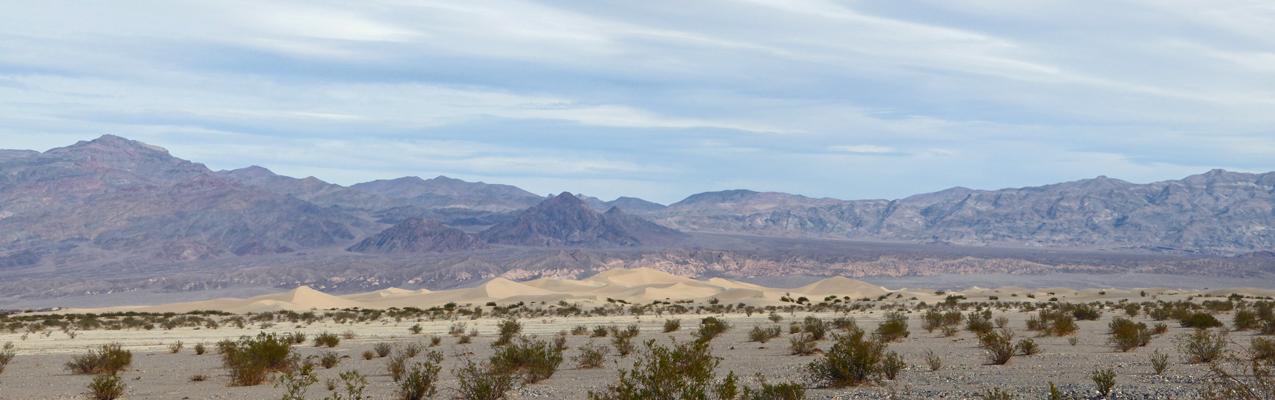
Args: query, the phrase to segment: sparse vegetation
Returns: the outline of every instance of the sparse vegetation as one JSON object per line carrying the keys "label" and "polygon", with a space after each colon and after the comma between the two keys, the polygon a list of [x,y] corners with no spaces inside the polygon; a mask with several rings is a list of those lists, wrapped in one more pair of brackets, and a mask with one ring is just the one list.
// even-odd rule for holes
{"label": "sparse vegetation", "polygon": [[324,347],[333,348],[338,346],[341,340],[341,336],[327,332],[323,332],[322,334],[316,335],[313,342],[315,347]]}
{"label": "sparse vegetation", "polygon": [[1150,362],[1154,370],[1156,375],[1161,375],[1168,368],[1169,364],[1169,356],[1156,350],[1150,356]]}
{"label": "sparse vegetation", "polygon": [[927,365],[931,371],[939,371],[942,367],[942,361],[940,357],[931,349],[927,349],[925,353],[925,358]]}
{"label": "sparse vegetation", "polygon": [[105,375],[100,375],[96,377],[88,384],[89,394],[92,399],[97,400],[113,400],[122,397],[126,389],[126,386],[118,375],[110,374]]}
{"label": "sparse vegetation", "polygon": [[1176,343],[1179,350],[1184,356],[1187,362],[1192,364],[1201,363],[1209,363],[1219,359],[1225,354],[1227,342],[1227,335],[1225,331],[1219,331],[1216,333],[1212,333],[1206,329],[1197,329],[1190,333],[1184,333],[1177,338]]}
{"label": "sparse vegetation", "polygon": [[72,357],[74,358],[64,366],[76,374],[114,375],[128,368],[132,362],[132,351],[123,350],[121,345],[117,343],[102,345],[95,350],[91,350],[85,355]]}
{"label": "sparse vegetation", "polygon": [[694,334],[697,338],[698,341],[708,342],[727,331],[732,327],[723,320],[713,317],[708,317],[701,320],[701,324],[699,328]]}
{"label": "sparse vegetation", "polygon": [[382,342],[374,345],[372,350],[375,352],[376,356],[381,358],[389,356],[393,349],[393,346],[389,343]]}
{"label": "sparse vegetation", "polygon": [[606,355],[610,350],[608,347],[596,345],[591,342],[585,345],[580,347],[580,354],[572,359],[577,362],[577,367],[583,369],[602,368]]}
{"label": "sparse vegetation", "polygon": [[490,364],[498,370],[516,372],[522,375],[525,384],[532,384],[551,377],[557,370],[563,359],[562,353],[543,341],[520,336],[507,345],[497,349],[496,353],[491,357]]}
{"label": "sparse vegetation", "polygon": [[843,334],[834,335],[832,347],[819,359],[806,366],[807,379],[819,387],[836,387],[859,386],[878,380],[883,373],[882,362],[885,360],[887,345],[879,340],[865,340],[865,332],[857,328]]}
{"label": "sparse vegetation", "polygon": [[874,333],[875,337],[884,342],[890,342],[902,339],[907,337],[911,334],[908,329],[908,317],[900,312],[887,312],[884,316],[885,320],[880,324]]}
{"label": "sparse vegetation", "polygon": [[663,327],[663,333],[671,333],[680,330],[681,324],[681,319],[669,319],[664,322]]}
{"label": "sparse vegetation", "polygon": [[1091,378],[1095,384],[1097,391],[1104,397],[1108,396],[1115,384],[1116,373],[1110,369],[1106,369],[1104,370],[1096,370],[1091,372]]}
{"label": "sparse vegetation", "polygon": [[498,324],[498,333],[497,340],[492,343],[492,346],[502,346],[510,344],[514,337],[520,334],[523,328],[522,324],[516,320],[511,318],[503,321]]}
{"label": "sparse vegetation", "polygon": [[228,370],[232,386],[252,386],[264,383],[269,372],[287,372],[297,363],[292,349],[292,343],[289,339],[269,333],[262,332],[255,338],[244,336],[238,341],[226,346],[222,354],[224,367]]}

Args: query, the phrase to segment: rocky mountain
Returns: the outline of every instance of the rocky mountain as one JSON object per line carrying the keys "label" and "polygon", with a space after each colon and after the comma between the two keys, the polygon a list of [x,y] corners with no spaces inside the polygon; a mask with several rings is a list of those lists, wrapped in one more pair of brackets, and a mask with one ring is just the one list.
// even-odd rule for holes
{"label": "rocky mountain", "polygon": [[176,158],[164,149],[114,136],[104,136],[98,139],[40,153],[32,152],[0,159],[0,258],[26,254],[24,261],[52,256],[71,257],[88,250],[127,255],[141,261],[177,261],[289,252],[302,248],[331,246],[351,239],[370,224],[349,216],[318,207],[304,201],[219,178],[203,165]]}
{"label": "rocky mountain", "polygon": [[724,213],[754,212],[787,207],[806,207],[837,204],[843,201],[827,198],[818,199],[797,195],[775,192],[757,192],[749,190],[738,189],[733,190],[699,193],[673,204],[662,210],[665,214],[684,215],[708,215]]}
{"label": "rocky mountain", "polygon": [[461,230],[443,225],[436,221],[419,218],[409,218],[400,223],[364,240],[346,250],[361,253],[414,253],[433,252],[438,253],[477,250],[491,248],[488,244]]}
{"label": "rocky mountain", "polygon": [[505,212],[520,211],[541,202],[544,198],[510,185],[488,184],[481,182],[468,182],[443,176],[425,180],[415,176],[386,180],[380,180],[352,185],[351,189],[405,201],[427,209],[448,208],[457,208],[491,212]]}
{"label": "rocky mountain", "polygon": [[216,172],[218,177],[254,186],[277,193],[289,195],[321,207],[334,207],[347,211],[382,211],[409,205],[405,202],[387,197],[356,190],[325,182],[313,176],[301,179],[279,175],[258,165],[234,170]]}
{"label": "rocky mountain", "polygon": [[[752,193],[736,191],[693,196],[664,210],[647,216],[657,222],[683,230],[789,236],[809,236],[860,239],[881,239],[950,244],[1158,250],[1223,253],[1242,252],[1275,248],[1275,173],[1253,174],[1216,170],[1178,180],[1139,185],[1105,177],[1045,186],[985,191],[959,188],[892,201],[882,200],[838,201],[827,204],[780,205],[759,209]],[[693,213],[684,211],[688,204],[699,208]]]}
{"label": "rocky mountain", "polygon": [[614,207],[617,207],[628,212],[641,213],[659,211],[668,207],[666,206],[638,198],[630,197],[620,197],[612,201],[604,201],[594,197],[582,195],[577,195],[578,198],[595,211],[604,212],[609,210]]}
{"label": "rocky mountain", "polygon": [[618,208],[613,208],[605,213],[596,212],[573,194],[564,192],[522,212],[512,220],[492,227],[480,233],[479,237],[492,243],[541,247],[620,247],[662,245],[674,243],[684,238],[684,234],[625,213]]}

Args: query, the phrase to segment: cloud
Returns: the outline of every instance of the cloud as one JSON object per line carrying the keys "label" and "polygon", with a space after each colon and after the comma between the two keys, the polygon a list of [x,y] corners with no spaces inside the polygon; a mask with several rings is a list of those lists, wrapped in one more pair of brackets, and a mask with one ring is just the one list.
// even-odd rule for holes
{"label": "cloud", "polygon": [[88,3],[50,0],[0,4],[0,143],[43,150],[110,133],[150,142],[221,169],[258,164],[286,173],[346,183],[405,175],[438,174],[525,186],[538,193],[570,191],[611,198],[627,194],[669,203],[699,191],[745,187],[842,198],[892,198],[954,186],[996,188],[1106,175],[1136,181],[1176,178],[1216,167],[1255,171],[1274,170],[1270,127],[1275,125],[1275,7],[1260,1],[1199,2],[1123,0],[1086,5],[986,0],[959,4],[926,0],[908,3],[807,0],[588,2],[548,2],[527,0],[311,2],[261,1]]}

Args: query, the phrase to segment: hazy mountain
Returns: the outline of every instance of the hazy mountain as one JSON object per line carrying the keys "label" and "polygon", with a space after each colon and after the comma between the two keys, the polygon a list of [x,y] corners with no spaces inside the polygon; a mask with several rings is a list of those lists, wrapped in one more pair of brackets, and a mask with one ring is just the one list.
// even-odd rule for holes
{"label": "hazy mountain", "polygon": [[386,180],[380,180],[352,185],[351,189],[402,200],[428,209],[439,208],[461,208],[492,212],[506,212],[523,210],[540,202],[544,198],[510,185],[490,184],[479,182],[468,182],[443,176],[425,180],[415,176]]}
{"label": "hazy mountain", "polygon": [[594,197],[582,195],[577,195],[578,198],[595,211],[604,212],[609,210],[614,207],[618,207],[627,212],[640,213],[658,211],[667,208],[667,206],[637,198],[631,197],[620,197],[612,201],[604,201]]}
{"label": "hazy mountain", "polygon": [[227,171],[217,171],[216,176],[251,185],[277,193],[289,195],[322,207],[336,207],[350,211],[379,211],[406,206],[405,202],[387,197],[356,190],[325,182],[312,176],[302,179],[278,175],[268,169],[258,166],[250,167]]}
{"label": "hazy mountain", "polygon": [[[777,205],[758,210],[755,192],[737,191],[696,195],[649,216],[655,221],[678,229],[717,232],[739,232],[768,235],[805,236],[899,240],[959,244],[1057,247],[1130,248],[1220,252],[1248,251],[1275,248],[1275,173],[1251,174],[1216,170],[1178,180],[1140,185],[1104,177],[1045,186],[987,191],[959,188],[892,201],[881,200],[837,201],[830,204]],[[686,211],[688,207],[696,207],[694,214]]]}
{"label": "hazy mountain", "polygon": [[410,218],[400,223],[364,240],[348,249],[349,251],[365,253],[396,253],[449,252],[485,249],[491,247],[487,243],[479,240],[461,230],[443,225],[436,221],[418,218]]}
{"label": "hazy mountain", "polygon": [[613,208],[604,214],[593,210],[571,193],[564,192],[522,212],[512,220],[492,227],[481,233],[479,237],[492,243],[527,246],[546,247],[605,247],[673,244],[686,236],[682,233],[627,214],[617,208]]}
{"label": "hazy mountain", "polygon": [[777,208],[797,206],[814,206],[836,204],[842,200],[827,198],[818,199],[797,195],[775,192],[757,192],[749,190],[738,189],[734,190],[701,193],[690,196],[683,200],[670,205],[662,211],[671,214],[712,214],[724,212],[732,213],[767,210]]}

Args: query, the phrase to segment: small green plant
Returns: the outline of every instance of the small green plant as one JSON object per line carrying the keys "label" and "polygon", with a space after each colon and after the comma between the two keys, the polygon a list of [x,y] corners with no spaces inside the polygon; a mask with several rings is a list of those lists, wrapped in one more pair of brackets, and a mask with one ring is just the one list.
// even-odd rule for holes
{"label": "small green plant", "polygon": [[512,339],[521,333],[523,325],[512,318],[503,321],[498,324],[498,335],[497,340],[492,343],[492,346],[502,346],[510,344]]}
{"label": "small green plant", "polygon": [[523,377],[525,384],[532,384],[551,377],[563,360],[562,352],[554,349],[545,341],[530,339],[524,336],[520,336],[509,344],[498,349],[491,357],[490,364],[500,370],[519,372]]}
{"label": "small green plant", "polygon": [[553,340],[553,348],[558,351],[564,351],[568,349],[567,342],[567,338],[564,336],[555,336]]}
{"label": "small green plant", "polygon": [[314,373],[312,364],[306,364],[298,368],[280,375],[274,386],[277,388],[282,386],[287,391],[282,398],[282,400],[305,400],[305,394],[310,386],[318,381],[318,377]]}
{"label": "small green plant", "polygon": [[371,350],[365,350],[362,354],[363,359],[366,360],[372,360],[376,358],[376,353]]}
{"label": "small green plant", "polygon": [[680,330],[681,324],[681,319],[670,319],[664,321],[663,328],[663,333],[671,333]]}
{"label": "small green plant", "polygon": [[472,339],[472,337],[468,335],[460,335],[457,340],[457,344],[467,344],[471,343]]}
{"label": "small green plant", "polygon": [[607,326],[598,326],[594,328],[590,337],[606,337],[609,335],[610,331]]}
{"label": "small green plant", "polygon": [[211,377],[205,374],[193,374],[189,379],[189,381],[194,382],[203,382],[208,380],[212,378]]}
{"label": "small green plant", "polygon": [[418,400],[433,397],[437,391],[438,375],[442,368],[432,363],[420,363],[418,362],[410,367],[401,381],[399,381],[398,396],[398,400]]}
{"label": "small green plant", "polygon": [[495,366],[490,363],[478,363],[471,359],[465,358],[458,367],[452,370],[458,381],[457,398],[465,400],[505,400],[508,391],[517,387],[522,381],[514,371]]}
{"label": "small green plant", "polygon": [[1026,356],[1030,356],[1035,355],[1040,353],[1041,349],[1032,339],[1022,339],[1016,344],[1015,348],[1021,355]]}
{"label": "small green plant", "polygon": [[811,338],[817,341],[819,340],[823,340],[828,329],[828,324],[821,319],[809,315],[803,322],[802,327],[803,332],[810,334]]}
{"label": "small green plant", "polygon": [[132,361],[132,351],[123,350],[120,344],[113,343],[100,346],[97,350],[90,350],[88,354],[73,357],[72,361],[65,364],[66,368],[77,374],[96,374],[101,375],[105,374],[114,375],[130,366]]}
{"label": "small green plant", "polygon": [[324,351],[320,353],[320,365],[326,369],[330,369],[334,367],[339,364],[339,357],[337,353],[330,351]]}
{"label": "small green plant", "polygon": [[672,348],[656,345],[654,340],[648,340],[630,370],[620,372],[619,381],[600,392],[590,391],[588,395],[591,400],[695,399],[732,399],[737,397],[738,389],[735,376],[731,373],[720,384],[715,384],[715,369],[720,362],[712,356],[708,342],[699,340],[686,343],[674,343]]}
{"label": "small green plant", "polygon": [[1121,317],[1115,317],[1109,324],[1109,332],[1111,336],[1108,340],[1116,350],[1123,352],[1127,352],[1150,343],[1152,337],[1152,333],[1148,328],[1145,323],[1139,322],[1135,323],[1128,319]]}
{"label": "small green plant", "polygon": [[[587,335],[590,330],[584,325],[578,325],[571,330],[571,334],[576,336]],[[668,323],[666,320],[665,326],[668,327]],[[680,319],[678,325],[680,327]]]}
{"label": "small green plant", "polygon": [[345,393],[336,392],[329,398],[332,400],[364,400],[363,392],[366,388],[368,383],[366,377],[356,370],[349,370],[339,374],[340,381],[345,387]]}
{"label": "small green plant", "polygon": [[1068,338],[1068,344],[1072,346],[1076,346],[1079,342],[1079,338],[1074,336]]}
{"label": "small green plant", "polygon": [[815,354],[818,349],[817,343],[810,334],[802,334],[790,337],[790,355],[807,356]]}
{"label": "small green plant", "polygon": [[1188,363],[1194,364],[1199,363],[1210,363],[1222,357],[1226,353],[1227,335],[1225,331],[1220,331],[1215,334],[1210,332],[1206,329],[1197,329],[1190,333],[1185,333],[1179,336],[1176,341],[1177,346],[1180,352],[1182,352]]}
{"label": "small green plant", "polygon": [[441,337],[437,336],[430,336],[430,347],[436,347],[440,345],[441,343]]}
{"label": "small green plant", "polygon": [[887,312],[884,316],[885,320],[879,325],[873,335],[881,341],[886,342],[890,342],[903,339],[910,335],[908,328],[908,317],[900,312]]}
{"label": "small green plant", "polygon": [[322,334],[316,335],[313,342],[315,347],[324,347],[333,348],[339,345],[341,337],[335,334],[324,332]]}
{"label": "small green plant", "polygon": [[416,324],[409,328],[409,332],[414,335],[418,335],[419,333],[420,335],[423,330],[423,328],[420,324]]}
{"label": "small green plant", "polygon": [[418,343],[410,343],[403,346],[400,350],[406,357],[411,358],[415,357],[421,353],[424,349],[424,347]]}
{"label": "small green plant", "polygon": [[980,345],[987,352],[986,357],[987,361],[991,364],[998,365],[1005,365],[1011,360],[1015,352],[1015,347],[1013,344],[1013,333],[1005,330],[990,332],[980,337]]}
{"label": "small green plant", "polygon": [[939,371],[942,367],[942,360],[933,350],[927,349],[924,356],[927,364],[931,371]]}
{"label": "small green plant", "polygon": [[1169,358],[1168,354],[1160,353],[1158,349],[1150,355],[1150,361],[1156,374],[1161,375],[1169,366]]}
{"label": "small green plant", "polygon": [[820,387],[832,387],[836,388],[863,385],[876,381],[882,373],[882,365],[887,347],[886,343],[876,340],[865,340],[866,333],[861,329],[856,328],[844,334],[834,335],[832,346],[821,358],[806,366],[807,379]]}
{"label": "small green plant", "polygon": [[984,400],[1011,400],[1015,398],[1015,395],[1011,392],[1003,391],[998,387],[993,387],[993,388],[984,390],[983,392],[975,393],[974,396]]}
{"label": "small green plant", "polygon": [[578,368],[585,369],[602,368],[606,355],[610,350],[608,347],[596,345],[591,342],[579,348],[581,353],[572,359],[577,363]]}
{"label": "small green plant", "polygon": [[229,372],[232,386],[252,386],[262,384],[270,372],[283,372],[291,370],[296,362],[290,338],[262,332],[255,338],[244,336],[237,342],[231,342],[223,346],[219,344],[222,348],[223,365]]}
{"label": "small green plant", "polygon": [[410,358],[404,354],[400,353],[399,354],[395,354],[389,357],[385,361],[385,367],[387,372],[391,377],[394,382],[400,382],[407,370],[407,362]]}
{"label": "small green plant", "polygon": [[1062,400],[1064,399],[1061,391],[1052,381],[1048,382],[1049,390],[1049,395],[1048,400]]}
{"label": "small green plant", "polygon": [[467,326],[465,322],[457,322],[452,324],[449,329],[448,334],[452,336],[461,336],[465,335],[466,330]]}
{"label": "small green plant", "polygon": [[899,372],[906,368],[907,364],[900,355],[893,351],[889,351],[883,359],[881,364],[882,374],[889,380],[895,380]]}
{"label": "small green plant", "polygon": [[173,343],[172,343],[168,346],[169,348],[170,353],[174,354],[179,353],[184,347],[184,343],[180,340]]}
{"label": "small green plant", "polygon": [[89,394],[92,399],[97,400],[112,400],[120,398],[124,394],[126,387],[118,375],[110,374],[105,375],[100,375],[96,377],[88,384]]}
{"label": "small green plant", "polygon": [[759,326],[755,326],[748,334],[749,340],[753,342],[766,343],[771,339],[779,336],[783,333],[779,326],[774,326],[766,328],[763,328]]}
{"label": "small green plant", "polygon": [[393,349],[393,346],[389,343],[382,342],[374,345],[373,350],[377,356],[381,358],[389,356]]}
{"label": "small green plant", "polygon": [[1096,370],[1091,372],[1091,377],[1095,384],[1097,389],[1101,396],[1106,397],[1111,391],[1115,384],[1116,373],[1110,369],[1104,370]]}
{"label": "small green plant", "polygon": [[196,355],[201,355],[206,354],[207,350],[206,346],[202,343],[197,343],[193,348],[194,351]]}
{"label": "small green plant", "polygon": [[778,323],[782,321],[783,317],[773,311],[766,317],[773,323]]}
{"label": "small green plant", "polygon": [[701,320],[701,324],[699,328],[694,334],[697,338],[698,341],[708,342],[729,330],[731,326],[723,320],[713,317],[706,317]]}

